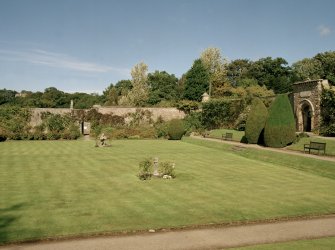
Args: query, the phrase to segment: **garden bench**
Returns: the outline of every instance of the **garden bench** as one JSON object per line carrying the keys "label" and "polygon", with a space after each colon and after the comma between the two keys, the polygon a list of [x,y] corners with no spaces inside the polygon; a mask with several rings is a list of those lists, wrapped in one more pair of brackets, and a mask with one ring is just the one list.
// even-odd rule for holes
{"label": "garden bench", "polygon": [[233,133],[227,133],[222,135],[222,140],[228,140],[232,141],[233,135]]}
{"label": "garden bench", "polygon": [[323,154],[325,154],[326,147],[326,143],[316,142],[310,141],[310,143],[308,144],[304,144],[304,152],[305,152],[309,151],[307,152],[311,153],[311,150],[317,150],[319,155],[320,151],[323,151]]}

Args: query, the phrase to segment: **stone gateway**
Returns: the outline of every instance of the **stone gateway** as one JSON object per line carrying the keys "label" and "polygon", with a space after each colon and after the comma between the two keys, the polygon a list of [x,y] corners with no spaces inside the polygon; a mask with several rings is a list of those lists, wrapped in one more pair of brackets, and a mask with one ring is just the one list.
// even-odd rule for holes
{"label": "stone gateway", "polygon": [[319,80],[310,80],[299,82],[293,84],[293,92],[291,96],[292,105],[296,121],[296,127],[297,131],[302,132],[307,132],[318,131],[319,129],[321,118],[321,112],[320,108],[322,89],[328,89],[330,88],[328,80],[317,79]]}

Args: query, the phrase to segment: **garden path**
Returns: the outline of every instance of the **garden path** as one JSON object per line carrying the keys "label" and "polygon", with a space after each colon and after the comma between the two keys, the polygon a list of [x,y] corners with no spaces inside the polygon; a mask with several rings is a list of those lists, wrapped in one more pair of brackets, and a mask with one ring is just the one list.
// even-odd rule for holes
{"label": "garden path", "polygon": [[185,250],[202,249],[221,249],[233,247],[263,244],[269,243],[291,241],[305,239],[311,239],[335,236],[335,216],[329,216],[327,217],[301,220],[287,221],[283,221],[271,223],[250,224],[237,226],[230,226],[211,228],[184,230],[179,230],[167,232],[150,233],[124,236],[110,236],[81,239],[75,239],[59,241],[35,243],[18,245],[11,245],[0,247],[1,250],[55,250],[59,249],[66,250],[90,250],[94,249],[99,250],[109,249],[124,250],[174,250],[181,249]]}
{"label": "garden path", "polygon": [[271,148],[262,146],[255,144],[245,144],[238,142],[234,141],[230,141],[212,138],[205,138],[201,136],[190,136],[193,138],[203,140],[213,141],[234,145],[243,148],[253,148],[261,150],[265,150],[270,151],[283,153],[293,155],[297,155],[305,157],[317,159],[322,160],[331,161],[335,162],[335,157],[320,155],[313,154],[309,154],[297,151],[289,150],[285,148]]}

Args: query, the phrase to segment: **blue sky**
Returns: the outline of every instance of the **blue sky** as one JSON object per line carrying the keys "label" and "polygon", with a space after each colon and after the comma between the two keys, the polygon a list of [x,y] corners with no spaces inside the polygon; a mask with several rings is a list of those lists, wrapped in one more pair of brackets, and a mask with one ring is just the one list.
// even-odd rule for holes
{"label": "blue sky", "polygon": [[307,57],[311,57],[320,52],[335,50],[335,0],[204,0],[200,1],[194,0],[130,1],[124,0],[0,0],[0,87],[19,91],[24,90],[41,91],[52,86],[67,92],[101,92],[110,84],[122,79],[130,79],[130,69],[142,60],[149,66],[149,72],[164,70],[179,77],[189,69],[194,61],[206,47],[217,47],[221,49],[223,56],[230,60],[245,58],[253,60],[268,56],[285,58],[290,64]]}

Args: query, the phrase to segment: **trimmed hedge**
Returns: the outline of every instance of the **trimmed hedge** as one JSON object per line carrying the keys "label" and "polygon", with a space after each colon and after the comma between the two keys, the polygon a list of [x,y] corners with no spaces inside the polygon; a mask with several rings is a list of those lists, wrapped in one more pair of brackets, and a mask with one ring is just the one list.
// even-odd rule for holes
{"label": "trimmed hedge", "polygon": [[245,135],[247,139],[248,143],[257,144],[259,141],[262,130],[264,129],[268,114],[268,111],[266,107],[260,98],[255,98],[252,102],[251,109],[246,122]]}
{"label": "trimmed hedge", "polygon": [[285,93],[281,95],[278,95],[270,107],[268,117],[265,125],[264,134],[264,141],[266,146],[278,148],[287,146],[289,144],[293,143],[295,139],[295,131],[296,133],[295,121],[293,111],[288,97]]}
{"label": "trimmed hedge", "polygon": [[182,120],[174,119],[169,122],[168,131],[168,136],[169,140],[181,140],[182,136],[185,134],[185,130],[183,121]]}

